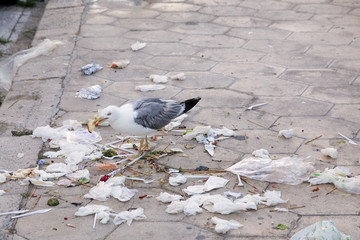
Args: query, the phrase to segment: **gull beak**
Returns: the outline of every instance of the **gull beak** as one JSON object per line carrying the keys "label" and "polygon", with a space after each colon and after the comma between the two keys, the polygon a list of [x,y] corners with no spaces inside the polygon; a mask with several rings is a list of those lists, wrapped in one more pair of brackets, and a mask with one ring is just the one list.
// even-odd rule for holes
{"label": "gull beak", "polygon": [[100,117],[100,115],[95,115],[95,118],[93,119],[89,119],[88,121],[87,128],[88,126],[88,130],[91,134],[92,132],[95,128],[97,126],[108,119],[107,117],[103,118],[104,117]]}

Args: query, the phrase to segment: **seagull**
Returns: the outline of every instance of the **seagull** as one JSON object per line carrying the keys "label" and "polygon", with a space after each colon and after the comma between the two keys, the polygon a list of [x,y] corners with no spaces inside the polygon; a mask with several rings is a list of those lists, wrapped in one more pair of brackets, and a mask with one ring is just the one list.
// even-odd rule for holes
{"label": "seagull", "polygon": [[139,136],[145,136],[145,147],[144,144],[144,139],[141,140],[139,149],[140,151],[149,150],[147,135],[161,129],[171,122],[174,119],[190,110],[202,99],[198,96],[197,98],[193,98],[180,102],[173,100],[166,100],[159,98],[142,98],[132,102],[123,105],[119,107],[112,105],[98,111],[98,114],[92,123],[94,127],[107,120],[112,128],[123,133]]}

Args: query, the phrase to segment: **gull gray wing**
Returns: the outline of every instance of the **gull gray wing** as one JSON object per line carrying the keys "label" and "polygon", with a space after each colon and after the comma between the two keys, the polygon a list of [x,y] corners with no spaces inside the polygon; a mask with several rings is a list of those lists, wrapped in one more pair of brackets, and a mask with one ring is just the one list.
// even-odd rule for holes
{"label": "gull gray wing", "polygon": [[156,129],[160,129],[167,125],[173,119],[179,116],[184,112],[185,108],[184,103],[179,102],[172,100],[163,100],[159,98],[144,98],[133,102],[134,111],[137,113],[137,117],[134,119],[136,123],[141,125],[147,128]]}

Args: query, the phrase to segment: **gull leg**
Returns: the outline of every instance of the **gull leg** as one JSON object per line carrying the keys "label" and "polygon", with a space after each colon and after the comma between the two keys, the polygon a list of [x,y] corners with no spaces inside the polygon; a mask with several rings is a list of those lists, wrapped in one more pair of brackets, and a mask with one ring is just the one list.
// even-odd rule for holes
{"label": "gull leg", "polygon": [[145,136],[145,147],[144,145],[143,150],[147,151],[150,150],[150,149],[147,136]]}
{"label": "gull leg", "polygon": [[129,157],[130,160],[133,160],[137,158],[142,154],[144,146],[143,147],[144,143],[144,139],[141,139],[140,141],[140,145],[138,149],[138,153],[134,156]]}

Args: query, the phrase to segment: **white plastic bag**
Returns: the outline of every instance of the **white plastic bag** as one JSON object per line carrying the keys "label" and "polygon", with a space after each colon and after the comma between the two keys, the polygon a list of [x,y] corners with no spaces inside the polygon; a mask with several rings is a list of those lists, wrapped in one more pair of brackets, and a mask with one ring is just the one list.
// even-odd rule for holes
{"label": "white plastic bag", "polygon": [[142,220],[146,219],[146,216],[144,214],[144,209],[142,208],[138,208],[134,210],[120,212],[120,213],[116,215],[113,221],[113,222],[115,225],[119,225],[125,222],[130,226],[133,220]]}
{"label": "white plastic bag", "polygon": [[179,200],[181,200],[184,198],[180,195],[170,194],[166,192],[161,192],[159,196],[155,198],[157,199],[157,200],[162,202],[164,203],[168,203]]}
{"label": "white plastic bag", "polygon": [[173,186],[178,186],[186,182],[187,180],[188,179],[184,176],[180,174],[177,174],[179,175],[169,177],[169,184]]}
{"label": "white plastic bag", "polygon": [[255,157],[251,157],[244,159],[232,166],[226,169],[226,170],[231,172],[237,175],[244,176],[256,180],[295,185],[299,184],[305,181],[309,180],[310,174],[315,170],[313,164],[313,163],[303,161],[308,157],[296,156],[291,157],[285,157],[278,160],[273,160],[269,158]]}
{"label": "white plastic bag", "polygon": [[345,240],[350,240],[354,239],[350,236],[340,232],[340,231],[336,229],[335,224],[333,221],[320,221],[305,228],[296,233],[296,234],[292,236],[290,240],[308,240],[306,239],[313,240]]}
{"label": "white plastic bag", "polygon": [[228,180],[220,177],[212,176],[211,177],[210,176],[204,185],[201,185],[189,186],[185,189],[182,190],[189,195],[199,194],[219,188],[224,187],[230,181]]}
{"label": "white plastic bag", "polygon": [[215,230],[217,233],[221,233],[224,234],[228,231],[232,229],[236,229],[242,227],[243,225],[238,222],[234,220],[230,220],[230,221],[218,218],[219,217],[212,217],[211,220],[211,222],[215,224]]}

